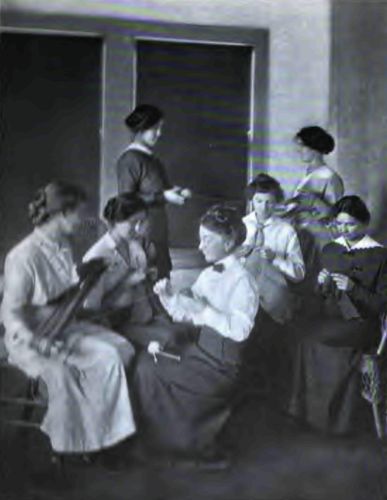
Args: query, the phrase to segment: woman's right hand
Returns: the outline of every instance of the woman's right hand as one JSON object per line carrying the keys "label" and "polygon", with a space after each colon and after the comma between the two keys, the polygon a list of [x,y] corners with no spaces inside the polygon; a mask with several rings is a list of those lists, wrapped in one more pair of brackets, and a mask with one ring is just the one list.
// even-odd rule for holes
{"label": "woman's right hand", "polygon": [[186,199],[181,193],[181,188],[180,188],[176,186],[171,189],[166,190],[163,192],[164,198],[166,201],[172,204],[179,205],[184,205]]}
{"label": "woman's right hand", "polygon": [[324,269],[321,270],[317,278],[317,281],[319,285],[323,285],[326,281],[330,274],[328,270],[324,268]]}

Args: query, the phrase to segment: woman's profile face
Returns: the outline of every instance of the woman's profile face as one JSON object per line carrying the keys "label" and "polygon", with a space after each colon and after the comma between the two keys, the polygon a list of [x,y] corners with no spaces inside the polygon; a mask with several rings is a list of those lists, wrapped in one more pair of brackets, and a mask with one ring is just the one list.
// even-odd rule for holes
{"label": "woman's profile face", "polygon": [[362,238],[365,234],[366,230],[366,226],[362,223],[352,216],[344,212],[340,212],[336,217],[336,226],[338,231],[346,240],[350,241],[357,241]]}
{"label": "woman's profile face", "polygon": [[318,152],[317,152],[304,144],[301,139],[297,138],[295,138],[295,143],[297,152],[300,157],[302,162],[307,164],[312,162],[318,155]]}
{"label": "woman's profile face", "polygon": [[136,135],[136,139],[146,146],[152,149],[155,146],[162,134],[163,120],[162,120],[156,124],[152,127],[144,131],[140,132]]}
{"label": "woman's profile face", "polygon": [[199,250],[203,253],[205,260],[209,263],[213,263],[218,261],[227,256],[229,252],[233,245],[226,237],[202,225],[201,224],[199,231],[200,242],[199,246]]}
{"label": "woman's profile face", "polygon": [[128,239],[135,236],[146,237],[149,226],[146,211],[142,211],[133,215],[129,218],[123,221],[118,222],[114,223],[114,231],[120,238],[124,239]]}
{"label": "woman's profile face", "polygon": [[72,210],[68,210],[60,215],[61,219],[61,229],[64,235],[69,236],[75,233],[79,226],[83,218],[84,205],[83,204]]}

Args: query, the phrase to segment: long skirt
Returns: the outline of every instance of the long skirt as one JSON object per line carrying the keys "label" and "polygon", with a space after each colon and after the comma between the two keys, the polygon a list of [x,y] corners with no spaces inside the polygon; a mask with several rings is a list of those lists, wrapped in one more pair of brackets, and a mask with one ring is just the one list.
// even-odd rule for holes
{"label": "long skirt", "polygon": [[324,431],[334,433],[345,433],[364,429],[361,420],[365,403],[361,400],[361,394],[359,365],[362,351],[371,346],[378,333],[378,327],[377,323],[354,320],[348,321],[333,318],[323,320],[315,325],[310,337],[302,341],[297,349],[294,367],[294,375],[292,395],[289,406],[289,412],[294,416],[315,428]]}
{"label": "long skirt", "polygon": [[132,435],[136,429],[129,394],[124,366],[129,364],[134,355],[134,349],[126,340],[104,328],[88,323],[76,323],[67,328],[65,346],[66,358],[62,354],[45,357],[28,347],[14,344],[6,335],[6,343],[9,354],[9,361],[31,377],[36,378],[40,377],[46,385],[48,393],[48,408],[40,428],[49,436],[52,447],[55,451],[63,453],[83,453],[96,451],[113,445]]}
{"label": "long skirt", "polygon": [[156,363],[148,353],[142,353],[138,361],[135,373],[134,385],[138,402],[138,419],[141,427],[140,431],[148,447],[157,454],[170,453],[183,457],[187,456],[194,457],[209,453],[214,449],[216,439],[230,415],[232,398],[238,374],[238,370],[235,365],[224,363],[209,354],[196,344],[191,344],[181,352],[181,362],[159,357]]}
{"label": "long skirt", "polygon": [[175,323],[163,316],[156,316],[153,321],[148,324],[134,324],[130,321],[116,326],[115,329],[132,343],[138,347],[146,349],[151,341],[158,341],[163,348],[175,349],[183,346],[196,338],[197,334],[197,329],[193,328],[188,325],[179,323]]}

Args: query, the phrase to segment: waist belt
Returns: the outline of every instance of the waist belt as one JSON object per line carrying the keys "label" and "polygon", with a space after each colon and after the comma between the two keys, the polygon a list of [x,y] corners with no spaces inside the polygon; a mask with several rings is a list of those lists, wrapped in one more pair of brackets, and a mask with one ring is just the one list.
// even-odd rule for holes
{"label": "waist belt", "polygon": [[241,363],[242,351],[246,343],[245,341],[241,342],[237,342],[228,338],[226,338],[211,328],[207,327],[202,327],[199,338],[198,343],[201,349],[222,363],[237,365]]}

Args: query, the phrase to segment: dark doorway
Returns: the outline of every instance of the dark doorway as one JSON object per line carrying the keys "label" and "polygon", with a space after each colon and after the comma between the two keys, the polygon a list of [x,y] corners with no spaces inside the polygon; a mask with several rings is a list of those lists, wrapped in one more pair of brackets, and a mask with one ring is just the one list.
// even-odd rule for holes
{"label": "dark doorway", "polygon": [[170,207],[171,245],[180,248],[196,246],[198,222],[200,216],[206,208],[217,200],[231,200],[243,207],[243,193],[248,177],[248,133],[250,126],[251,74],[252,48],[248,46],[196,43],[167,42],[155,40],[137,40],[137,64],[136,103],[148,103],[158,105],[165,113],[165,124],[163,136],[158,147],[158,153],[165,164],[172,183],[189,187],[198,195],[183,208]]}
{"label": "dark doorway", "polygon": [[[31,229],[27,215],[28,202],[36,189],[53,179],[62,179],[83,185],[90,195],[89,210],[92,215],[98,214],[100,163],[100,114],[102,41],[98,38],[35,34],[2,33],[0,47],[1,73],[1,103],[0,114],[1,126],[0,163],[1,257]],[[84,233],[79,243],[89,240],[91,235]]]}

